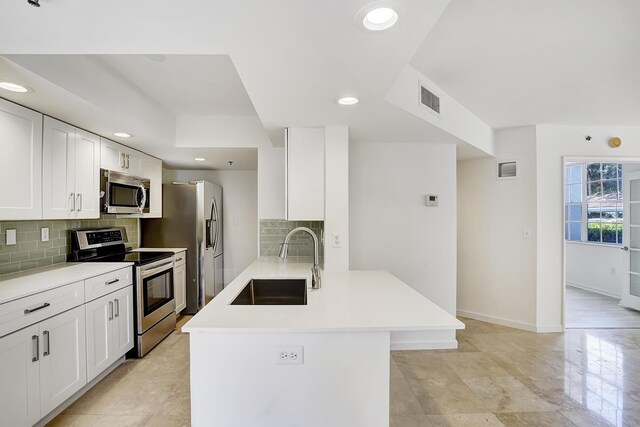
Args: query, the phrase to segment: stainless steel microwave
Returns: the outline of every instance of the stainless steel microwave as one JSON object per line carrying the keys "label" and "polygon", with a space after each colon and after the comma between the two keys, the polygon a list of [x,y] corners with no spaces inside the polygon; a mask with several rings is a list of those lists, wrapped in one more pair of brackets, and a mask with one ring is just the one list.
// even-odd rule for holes
{"label": "stainless steel microwave", "polygon": [[149,212],[150,200],[150,180],[146,178],[137,177],[110,170],[101,169],[101,212],[112,214],[140,214]]}

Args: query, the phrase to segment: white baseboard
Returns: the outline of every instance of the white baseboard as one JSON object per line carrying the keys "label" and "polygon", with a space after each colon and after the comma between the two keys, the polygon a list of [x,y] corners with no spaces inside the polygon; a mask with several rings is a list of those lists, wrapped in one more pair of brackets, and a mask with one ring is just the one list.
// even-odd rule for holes
{"label": "white baseboard", "polygon": [[455,339],[450,341],[416,341],[410,342],[406,341],[396,342],[391,342],[391,350],[424,350],[447,349],[458,349],[458,343]]}
{"label": "white baseboard", "polygon": [[579,283],[566,281],[566,286],[570,286],[584,290],[595,293],[614,298],[619,299],[621,299],[621,294],[616,294],[594,288],[590,286]]}
{"label": "white baseboard", "polygon": [[537,328],[535,324],[508,319],[501,317],[479,313],[461,309],[457,309],[457,315],[491,323],[499,324],[500,325],[528,331],[533,332],[538,332]]}
{"label": "white baseboard", "polygon": [[563,327],[562,325],[541,325],[536,327],[536,331],[534,332],[543,333],[559,333],[564,332]]}

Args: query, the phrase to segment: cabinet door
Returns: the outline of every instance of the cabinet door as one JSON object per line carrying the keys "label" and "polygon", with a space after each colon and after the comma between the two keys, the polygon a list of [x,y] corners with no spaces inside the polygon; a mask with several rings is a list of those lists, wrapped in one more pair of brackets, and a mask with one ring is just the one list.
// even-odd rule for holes
{"label": "cabinet door", "polygon": [[99,176],[100,170],[100,137],[81,130],[77,130],[75,141],[75,156],[74,163],[77,218],[99,218],[100,214],[99,210],[100,204],[100,180]]}
{"label": "cabinet door", "polygon": [[324,153],[325,141],[324,128],[291,128],[287,130],[286,147],[286,215],[288,220],[324,220],[324,208],[325,157]]}
{"label": "cabinet door", "polygon": [[86,331],[87,353],[87,381],[90,381],[112,364],[116,358],[113,354],[113,334],[112,330],[113,326],[113,302],[110,294],[85,304],[86,314]]}
{"label": "cabinet door", "polygon": [[31,426],[40,419],[39,368],[38,353],[36,349],[36,341],[38,337],[38,326],[34,325],[4,337],[0,339],[0,424],[10,426]]}
{"label": "cabinet door", "polygon": [[101,149],[100,160],[101,168],[118,171],[124,171],[125,169],[124,153],[122,150],[123,146],[107,139],[101,137]]}
{"label": "cabinet door", "polygon": [[42,415],[47,414],[82,388],[87,383],[86,372],[85,307],[80,306],[39,323],[40,337],[40,398]]}
{"label": "cabinet door", "polygon": [[114,352],[114,360],[125,354],[134,347],[133,302],[133,287],[129,286],[111,294],[114,302],[113,336]]}
{"label": "cabinet door", "polygon": [[141,176],[150,179],[150,212],[143,215],[144,218],[162,218],[162,161],[147,155],[142,161],[142,172]]}
{"label": "cabinet door", "polygon": [[143,172],[143,154],[132,150],[126,150],[126,173],[135,176],[141,176]]}
{"label": "cabinet door", "polygon": [[[174,268],[174,291],[176,307],[176,315],[186,308],[186,267],[184,263],[177,264]],[[184,258],[184,252],[175,256],[177,258],[183,256]]]}
{"label": "cabinet door", "polygon": [[42,127],[43,115],[13,103],[0,99],[0,137],[3,161],[0,170],[0,220],[16,219],[21,220],[42,218]]}
{"label": "cabinet door", "polygon": [[43,188],[43,218],[50,219],[60,219],[73,218],[76,207],[74,187],[74,155],[75,127],[49,117],[44,117],[42,182]]}

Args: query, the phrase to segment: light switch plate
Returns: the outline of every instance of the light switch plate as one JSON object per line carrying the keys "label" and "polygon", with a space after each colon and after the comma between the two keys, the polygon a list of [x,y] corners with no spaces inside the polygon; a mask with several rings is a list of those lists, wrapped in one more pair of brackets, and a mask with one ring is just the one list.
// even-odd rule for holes
{"label": "light switch plate", "polygon": [[7,229],[6,232],[6,245],[16,245],[16,229]]}

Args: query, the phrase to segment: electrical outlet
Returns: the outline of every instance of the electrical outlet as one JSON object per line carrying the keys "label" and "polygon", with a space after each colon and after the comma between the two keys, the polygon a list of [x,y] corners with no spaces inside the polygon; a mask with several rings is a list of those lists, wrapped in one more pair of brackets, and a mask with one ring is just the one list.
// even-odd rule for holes
{"label": "electrical outlet", "polygon": [[304,354],[302,346],[293,346],[291,347],[278,347],[277,358],[277,364],[304,364]]}
{"label": "electrical outlet", "polygon": [[16,245],[16,229],[6,229],[6,245]]}
{"label": "electrical outlet", "polygon": [[41,229],[41,240],[42,242],[46,242],[49,241],[49,228],[44,227],[42,228]]}
{"label": "electrical outlet", "polygon": [[332,233],[332,247],[335,248],[341,248],[341,237],[340,233],[336,232]]}

